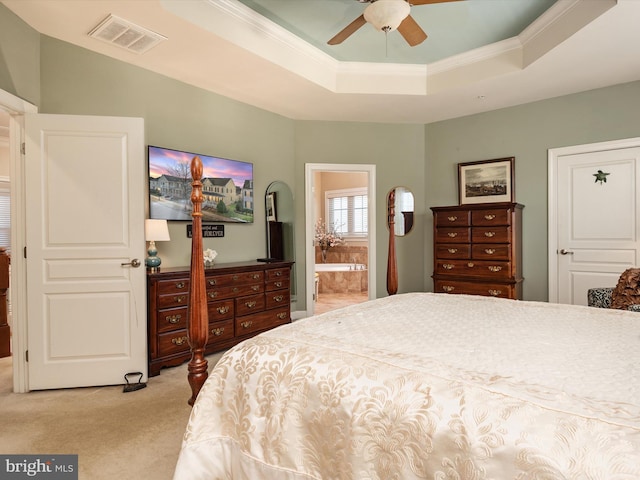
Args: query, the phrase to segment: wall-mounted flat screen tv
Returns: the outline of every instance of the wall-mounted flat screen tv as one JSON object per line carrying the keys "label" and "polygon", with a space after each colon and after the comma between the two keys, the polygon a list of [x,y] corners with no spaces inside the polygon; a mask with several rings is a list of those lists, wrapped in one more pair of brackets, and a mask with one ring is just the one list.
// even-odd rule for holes
{"label": "wall-mounted flat screen tv", "polygon": [[203,165],[202,189],[203,193],[202,216],[203,222],[253,223],[254,214],[253,164],[251,163],[149,145],[148,150],[150,209],[150,218],[158,219],[191,221],[192,206],[191,199],[192,180],[190,167],[193,157],[199,156]]}

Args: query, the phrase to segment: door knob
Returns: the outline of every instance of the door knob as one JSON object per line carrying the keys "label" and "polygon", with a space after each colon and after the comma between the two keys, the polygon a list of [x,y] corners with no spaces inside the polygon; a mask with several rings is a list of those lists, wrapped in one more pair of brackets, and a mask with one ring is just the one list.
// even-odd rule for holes
{"label": "door knob", "polygon": [[134,268],[137,268],[141,266],[141,262],[137,259],[134,259],[129,262],[121,263],[121,266],[130,266]]}
{"label": "door knob", "polygon": [[565,249],[561,249],[559,253],[563,255],[571,254],[571,256],[574,252],[573,251],[569,251]]}

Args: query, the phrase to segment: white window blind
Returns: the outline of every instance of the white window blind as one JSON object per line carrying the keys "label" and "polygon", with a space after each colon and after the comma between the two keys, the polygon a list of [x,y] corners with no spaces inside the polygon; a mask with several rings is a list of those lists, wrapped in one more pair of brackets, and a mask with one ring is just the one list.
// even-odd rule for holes
{"label": "white window blind", "polygon": [[327,229],[333,228],[334,231],[344,237],[366,237],[368,234],[368,196],[366,187],[354,189],[335,190],[325,192],[327,219]]}
{"label": "white window blind", "polygon": [[11,232],[10,211],[10,195],[9,184],[8,182],[0,181],[0,247],[4,247],[10,253]]}

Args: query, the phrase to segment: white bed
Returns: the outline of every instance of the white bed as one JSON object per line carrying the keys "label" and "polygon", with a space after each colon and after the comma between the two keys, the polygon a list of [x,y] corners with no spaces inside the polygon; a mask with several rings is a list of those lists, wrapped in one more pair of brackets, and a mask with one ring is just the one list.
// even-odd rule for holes
{"label": "white bed", "polygon": [[415,293],[388,297],[302,320],[264,333],[233,348],[218,362],[198,396],[186,430],[174,480],[219,479],[442,479],[568,479],[611,480],[640,478],[640,313],[463,295]]}

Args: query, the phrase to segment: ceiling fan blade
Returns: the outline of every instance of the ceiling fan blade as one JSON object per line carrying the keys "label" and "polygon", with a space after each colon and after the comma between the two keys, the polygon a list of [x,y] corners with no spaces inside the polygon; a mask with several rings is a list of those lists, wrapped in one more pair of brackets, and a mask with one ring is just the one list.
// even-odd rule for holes
{"label": "ceiling fan blade", "polygon": [[397,29],[407,42],[412,47],[417,45],[423,42],[427,38],[427,34],[423,30],[409,14],[400,24]]}
{"label": "ceiling fan blade", "polygon": [[465,1],[463,0],[408,0],[411,5],[415,6],[420,5],[433,4],[450,2],[455,1]]}
{"label": "ceiling fan blade", "polygon": [[334,45],[342,43],[346,39],[355,32],[361,27],[367,23],[364,17],[364,14],[362,14],[327,42],[330,45]]}

